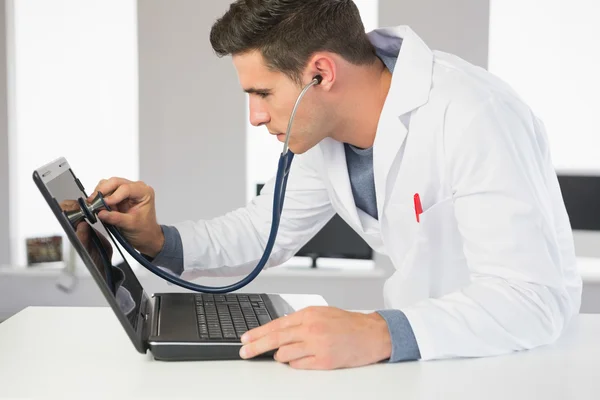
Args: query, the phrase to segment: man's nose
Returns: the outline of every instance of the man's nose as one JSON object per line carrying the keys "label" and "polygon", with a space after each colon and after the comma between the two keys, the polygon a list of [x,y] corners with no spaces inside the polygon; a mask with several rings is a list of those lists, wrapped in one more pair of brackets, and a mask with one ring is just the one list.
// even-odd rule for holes
{"label": "man's nose", "polygon": [[270,121],[270,116],[268,112],[264,109],[259,107],[253,106],[251,103],[250,108],[250,122],[252,125],[257,127],[266,124]]}

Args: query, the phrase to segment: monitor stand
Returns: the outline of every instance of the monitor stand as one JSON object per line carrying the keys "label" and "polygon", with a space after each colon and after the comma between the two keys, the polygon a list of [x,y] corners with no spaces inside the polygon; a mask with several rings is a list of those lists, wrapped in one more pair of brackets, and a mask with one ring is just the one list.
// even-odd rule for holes
{"label": "monitor stand", "polygon": [[309,257],[310,257],[312,261],[311,268],[317,268],[317,260],[319,257],[317,253],[311,253],[304,256]]}

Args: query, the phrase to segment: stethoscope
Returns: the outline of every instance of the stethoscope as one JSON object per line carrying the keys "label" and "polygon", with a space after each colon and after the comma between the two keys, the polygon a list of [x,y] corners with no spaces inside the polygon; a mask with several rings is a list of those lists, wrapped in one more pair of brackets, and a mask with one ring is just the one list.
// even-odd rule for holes
{"label": "stethoscope", "polygon": [[[242,288],[254,280],[259,274],[267,263],[273,248],[279,227],[282,212],[289,173],[294,155],[288,148],[290,133],[297,109],[301,100],[310,87],[320,84],[323,79],[321,75],[316,75],[311,82],[306,85],[297,98],[288,123],[283,150],[279,159],[274,191],[272,218],[272,222],[268,241],[263,254],[257,265],[252,272],[243,279],[233,284],[217,287],[198,285],[182,279],[155,266],[133,248],[130,244],[122,235],[117,227],[105,223],[107,229],[134,259],[151,272],[171,283],[193,291],[218,294],[231,292]],[[97,222],[96,214],[102,210],[112,211],[105,202],[102,193],[99,192],[90,205],[82,198],[78,198],[79,210],[64,212],[73,227],[84,219],[93,224]],[[111,264],[99,240],[93,240],[101,255],[104,263],[108,263],[106,270],[110,270]]]}

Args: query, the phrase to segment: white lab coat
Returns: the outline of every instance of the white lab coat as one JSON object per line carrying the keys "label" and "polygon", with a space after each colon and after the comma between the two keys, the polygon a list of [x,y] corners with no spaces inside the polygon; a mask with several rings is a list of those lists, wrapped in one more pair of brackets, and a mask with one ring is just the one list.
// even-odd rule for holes
{"label": "white lab coat", "polygon": [[[571,229],[549,153],[548,141],[542,124],[508,86],[489,73],[449,54],[430,50],[410,28],[403,26],[372,31],[369,35],[376,48],[397,54],[401,37],[403,41],[374,142],[373,164],[379,222],[355,207],[351,190],[342,143],[327,138],[305,154],[294,157],[279,234],[268,267],[286,262],[337,212],[372,248],[390,257],[396,270],[383,287],[386,307],[403,310],[412,326],[423,360],[452,357],[495,355],[551,343],[561,334],[571,317],[579,311],[582,285],[577,269]],[[264,249],[270,228],[273,181],[246,207],[210,221],[187,221],[176,225],[183,239],[185,277],[246,274],[255,266]],[[413,201],[415,192],[420,194],[423,212],[417,224]]]}

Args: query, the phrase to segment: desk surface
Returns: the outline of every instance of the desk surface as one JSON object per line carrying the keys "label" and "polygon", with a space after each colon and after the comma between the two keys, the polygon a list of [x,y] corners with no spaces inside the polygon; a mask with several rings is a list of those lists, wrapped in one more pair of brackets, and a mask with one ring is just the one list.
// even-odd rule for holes
{"label": "desk surface", "polygon": [[299,371],[271,360],[253,361],[178,362],[172,363],[155,361],[150,356],[137,353],[109,308],[55,308],[33,307],[24,310],[0,325],[0,398],[87,398],[123,399],[178,398],[210,399],[217,398],[260,399],[354,398],[455,399],[599,399],[600,392],[600,315],[580,315],[556,344],[531,351],[490,358],[390,364],[385,363],[359,368],[331,371]]}

